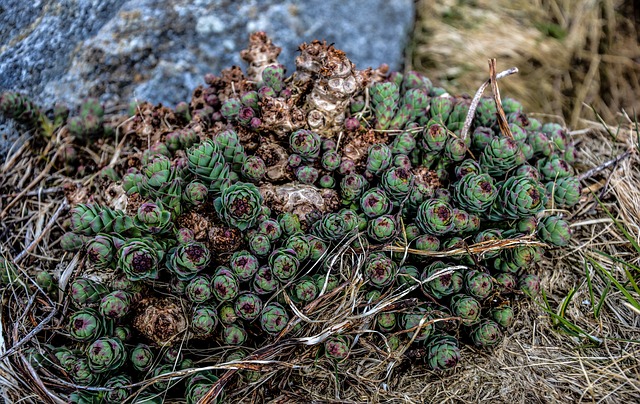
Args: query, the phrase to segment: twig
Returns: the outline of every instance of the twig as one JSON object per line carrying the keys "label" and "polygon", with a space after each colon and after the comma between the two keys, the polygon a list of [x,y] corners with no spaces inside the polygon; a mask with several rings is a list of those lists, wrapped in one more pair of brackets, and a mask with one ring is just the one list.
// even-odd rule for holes
{"label": "twig", "polygon": [[26,140],[14,154],[6,161],[1,170],[0,173],[4,174],[11,168],[12,168],[21,155],[30,145],[30,144],[29,140]]}
{"label": "twig", "polygon": [[52,309],[45,319],[44,319],[33,329],[12,347],[0,357],[0,361],[16,352],[19,348],[31,339],[36,334],[41,331],[44,327],[57,313],[57,309],[52,305]]}
{"label": "twig", "polygon": [[[61,191],[64,189],[61,187],[53,187],[49,188],[45,188],[43,189],[41,188],[35,191],[31,191],[23,195],[24,196],[35,196],[43,194],[56,193]],[[11,197],[15,197],[20,194],[16,193],[11,193],[13,194],[6,194],[0,195],[0,198]]]}
{"label": "twig", "polygon": [[496,59],[494,58],[489,60],[490,80],[494,98],[496,104],[497,112],[497,117],[501,132],[505,136],[513,140],[513,134],[512,134],[504,111],[502,105],[498,85],[497,86]]}
{"label": "twig", "polygon": [[[24,356],[25,355],[20,355],[20,359],[23,364],[27,369],[31,375],[35,383],[46,395],[53,403],[60,404],[66,403],[58,397],[52,394],[46,387],[38,376],[35,370],[29,362]],[[42,396],[39,397],[42,398]]]}
{"label": "twig", "polygon": [[581,181],[587,179],[605,169],[615,165],[621,161],[629,157],[633,151],[629,150],[596,167],[594,167],[584,172],[577,177]]}
{"label": "twig", "polygon": [[[467,115],[460,135],[460,139],[464,142],[466,139],[475,115],[476,109],[487,86],[491,83],[491,78],[482,84],[475,94],[471,104]],[[496,79],[501,79],[510,75],[517,73],[519,71],[515,66],[509,69],[501,72],[496,75]]]}
{"label": "twig", "polygon": [[59,154],[63,149],[64,145],[59,148],[40,174],[15,197],[4,209],[0,214],[0,219],[4,218],[8,212],[25,194],[45,177],[49,172],[52,167],[56,161]]}
{"label": "twig", "polygon": [[13,261],[14,264],[18,264],[26,255],[34,249],[37,244],[41,241],[44,236],[51,228],[64,209],[68,206],[68,202],[66,197],[51,218],[45,227],[36,238],[30,243],[28,247],[15,257]]}

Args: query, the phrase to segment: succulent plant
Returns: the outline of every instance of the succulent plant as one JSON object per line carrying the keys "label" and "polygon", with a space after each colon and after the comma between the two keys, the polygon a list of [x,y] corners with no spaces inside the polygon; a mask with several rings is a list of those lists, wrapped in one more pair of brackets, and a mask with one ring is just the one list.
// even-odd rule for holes
{"label": "succulent plant", "polygon": [[508,171],[520,165],[525,162],[525,158],[521,150],[516,141],[508,137],[494,137],[491,141],[484,149],[479,159],[480,165],[486,173],[494,177],[503,175]]}
{"label": "succulent plant", "polygon": [[262,86],[271,87],[276,93],[280,93],[283,90],[284,86],[285,73],[286,69],[283,65],[279,64],[273,64],[265,67],[265,68],[262,72]]}
{"label": "succulent plant", "polygon": [[543,186],[537,181],[529,177],[518,175],[509,178],[502,183],[498,196],[494,203],[491,213],[505,219],[518,219],[536,214],[543,210],[546,199],[546,192]]}
{"label": "succulent plant", "polygon": [[201,304],[206,302],[211,299],[211,298],[214,293],[212,291],[213,288],[211,279],[205,275],[197,275],[189,281],[185,288],[185,294],[188,300],[195,304]]}
{"label": "succulent plant", "polygon": [[310,244],[306,236],[302,233],[298,233],[290,236],[284,243],[283,247],[291,250],[295,251],[297,257],[300,262],[304,261],[309,257],[311,248]]}
{"label": "succulent plant", "polygon": [[0,94],[0,113],[23,124],[31,125],[35,126],[41,118],[42,114],[36,104],[27,96],[16,92],[7,91]]}
{"label": "succulent plant", "polygon": [[278,222],[283,233],[288,236],[297,233],[301,231],[301,225],[300,220],[297,214],[292,213],[288,212],[285,212],[278,217]]}
{"label": "succulent plant", "polygon": [[231,324],[236,322],[238,318],[236,314],[232,303],[223,303],[219,308],[218,313],[220,322],[223,324]]}
{"label": "succulent plant", "polygon": [[[46,292],[50,294],[55,292],[58,288],[54,281],[53,275],[49,272],[45,270],[37,271],[35,279],[36,284]],[[0,281],[0,286],[4,283]]]}
{"label": "succulent plant", "polygon": [[514,313],[512,307],[504,305],[502,306],[493,308],[490,312],[491,317],[496,323],[505,328],[510,327],[514,320]]}
{"label": "succulent plant", "polygon": [[370,86],[369,90],[374,113],[377,123],[375,128],[384,130],[389,128],[392,120],[396,113],[400,96],[398,85],[390,82],[386,82],[382,83],[375,83]]}
{"label": "succulent plant", "polygon": [[422,235],[418,237],[413,241],[415,249],[420,251],[429,252],[438,251],[440,248],[440,240],[436,237],[427,233],[426,235]]}
{"label": "succulent plant", "polygon": [[393,216],[389,215],[383,215],[372,219],[368,223],[367,230],[367,234],[371,240],[375,241],[379,243],[385,243],[390,241],[396,236],[397,230],[397,225],[395,220]]}
{"label": "succulent plant", "polygon": [[84,308],[73,313],[69,318],[68,325],[69,333],[74,340],[81,341],[91,341],[103,335],[105,331],[105,325],[103,319],[95,309],[89,308]]}
{"label": "succulent plant", "polygon": [[[447,270],[448,267],[452,266],[440,261],[435,261],[435,262],[426,267],[420,276],[420,280],[422,282],[422,289],[425,294],[440,299],[446,296],[459,292],[459,286],[462,282],[462,274],[456,270]],[[431,280],[427,282],[428,279],[432,279]]]}
{"label": "succulent plant", "polygon": [[564,246],[568,244],[572,233],[568,223],[558,216],[548,216],[540,220],[537,230],[538,235],[542,241],[557,246]]}
{"label": "succulent plant", "polygon": [[382,173],[380,184],[390,198],[396,206],[408,195],[411,189],[413,176],[409,170],[401,167],[393,167]]}
{"label": "succulent plant", "polygon": [[246,180],[254,182],[258,182],[262,180],[266,173],[266,165],[263,159],[258,156],[248,156],[242,165],[241,170],[242,175]]}
{"label": "succulent plant", "polygon": [[111,319],[116,319],[124,317],[129,312],[131,305],[131,297],[129,293],[120,290],[116,290],[104,296],[100,302],[100,313],[105,317]]}
{"label": "succulent plant", "polygon": [[468,270],[465,274],[464,279],[466,292],[477,299],[482,300],[488,297],[491,293],[493,289],[493,283],[491,277],[488,273],[477,270]]}
{"label": "succulent plant", "polygon": [[494,276],[495,286],[500,289],[503,293],[511,291],[517,289],[517,281],[515,276],[511,273],[499,273]]}
{"label": "succulent plant", "polygon": [[348,231],[347,224],[343,216],[338,213],[328,213],[319,220],[315,222],[312,229],[312,233],[316,236],[324,240],[331,241],[337,241],[345,237]]}
{"label": "succulent plant", "polygon": [[395,262],[382,253],[371,253],[367,259],[364,266],[364,272],[366,279],[368,279],[374,287],[379,288],[387,286],[393,282],[396,276],[397,270],[397,266]]}
{"label": "succulent plant", "polygon": [[126,343],[130,342],[132,338],[133,334],[131,330],[132,329],[127,326],[120,325],[115,327],[112,336],[118,338],[122,341]]}
{"label": "succulent plant", "polygon": [[300,155],[304,161],[310,162],[319,157],[321,145],[321,137],[316,133],[305,129],[301,129],[292,133],[289,139],[290,146],[293,153]]}
{"label": "succulent plant", "polygon": [[148,279],[153,280],[158,278],[159,265],[164,256],[164,249],[153,240],[144,238],[128,239],[119,251],[117,267],[123,271],[131,281],[136,281]]}
{"label": "succulent plant", "polygon": [[79,306],[91,305],[99,302],[104,295],[108,293],[108,289],[101,283],[92,280],[88,278],[77,278],[70,284],[70,295],[75,304]]}
{"label": "succulent plant", "polygon": [[161,378],[158,377],[174,372],[174,365],[170,364],[160,364],[152,369],[151,376],[154,378],[158,378],[151,386],[152,390],[158,392],[163,392],[168,390],[174,383],[171,381],[175,379],[166,376]]}
{"label": "succulent plant", "polygon": [[244,292],[239,294],[235,301],[234,308],[237,316],[242,319],[248,321],[253,320],[259,316],[262,310],[263,305],[262,301],[259,296],[253,293],[249,292]]}
{"label": "succulent plant", "polygon": [[169,346],[164,352],[161,359],[162,363],[166,363],[174,365],[182,362],[184,356],[181,347],[176,345],[172,346]]}
{"label": "succulent plant", "polygon": [[88,236],[94,236],[100,233],[113,233],[122,234],[134,228],[133,219],[128,216],[123,212],[118,210],[114,210],[104,206],[88,204],[79,204],[70,211],[71,231]]}
{"label": "succulent plant", "polygon": [[308,276],[304,276],[295,283],[293,287],[293,295],[294,301],[304,304],[314,300],[317,296],[319,292],[316,283],[312,277]]}
{"label": "succulent plant", "polygon": [[360,206],[363,212],[367,217],[372,218],[387,214],[391,211],[392,207],[391,201],[386,194],[385,191],[380,188],[371,188],[363,194],[360,200]]}
{"label": "succulent plant", "polygon": [[249,183],[236,182],[223,190],[221,196],[214,200],[214,207],[219,216],[227,225],[235,227],[243,231],[254,226],[259,215],[260,216],[263,199],[256,186]]}
{"label": "succulent plant", "polygon": [[202,206],[207,200],[209,188],[202,182],[198,181],[192,181],[185,186],[182,197],[184,201],[194,206]]}
{"label": "succulent plant", "polygon": [[238,346],[243,346],[247,338],[247,333],[243,326],[239,324],[233,323],[231,324],[223,325],[222,334],[222,340],[225,345]]}
{"label": "succulent plant", "polygon": [[263,257],[268,255],[271,251],[271,242],[270,238],[266,235],[262,233],[257,233],[249,238],[248,245],[251,252],[255,255],[259,257]]}
{"label": "succulent plant", "polygon": [[334,188],[336,183],[335,178],[328,174],[326,174],[321,176],[318,180],[318,185],[322,188]]}
{"label": "succulent plant", "polygon": [[387,311],[388,312],[383,312],[379,313],[376,317],[376,322],[380,331],[387,333],[393,331],[396,326],[397,322],[396,313]]}
{"label": "succulent plant", "polygon": [[60,246],[63,250],[68,251],[75,252],[79,250],[85,245],[86,239],[84,236],[71,232],[66,232],[60,239]]}
{"label": "succulent plant", "polygon": [[434,331],[434,325],[430,321],[429,311],[420,308],[415,310],[417,311],[404,313],[401,318],[401,324],[404,330],[413,330],[408,332],[407,336],[413,339],[415,336],[415,341],[423,341],[429,338]]}
{"label": "succulent plant", "polygon": [[106,337],[102,337],[95,340],[87,349],[87,353],[88,363],[91,370],[97,373],[103,373],[115,370],[119,368],[125,363],[127,356],[126,350],[121,340],[117,338]]}
{"label": "succulent plant", "polygon": [[470,173],[461,178],[453,187],[454,191],[453,197],[458,204],[464,209],[470,212],[477,213],[482,213],[488,209],[493,203],[497,197],[498,193],[492,178],[487,174],[478,174]]}
{"label": "succulent plant", "polygon": [[447,336],[439,336],[430,340],[426,346],[427,350],[426,361],[433,370],[440,371],[455,367],[460,360],[461,354],[455,337]]}
{"label": "succulent plant", "polygon": [[343,200],[343,204],[347,205],[361,196],[368,184],[367,180],[361,175],[356,173],[351,172],[344,176],[340,183],[340,194]]}
{"label": "succulent plant", "polygon": [[254,275],[257,271],[259,267],[259,263],[257,258],[245,250],[241,250],[243,251],[238,251],[233,254],[230,261],[230,267],[233,272],[239,280],[243,282],[252,279]]}
{"label": "succulent plant", "polygon": [[319,171],[315,167],[303,165],[297,168],[295,172],[296,172],[296,177],[301,183],[305,184],[312,185],[318,181],[319,175]]}
{"label": "succulent plant", "polygon": [[435,121],[439,122],[443,124],[448,121],[449,116],[453,110],[454,106],[453,98],[449,96],[440,96],[438,97],[432,97],[430,100],[430,112]]}
{"label": "succulent plant", "polygon": [[171,212],[164,209],[162,204],[159,200],[158,203],[145,202],[137,209],[137,214],[134,218],[135,225],[142,231],[152,234],[158,234],[166,232],[170,230],[171,222]]}
{"label": "succulent plant", "polygon": [[537,296],[540,291],[540,279],[537,275],[531,274],[524,274],[518,278],[518,288],[527,294],[533,296]]}
{"label": "succulent plant", "polygon": [[[243,147],[238,137],[238,134],[233,130],[228,129],[219,133],[214,136],[213,140],[224,157],[225,161],[230,165],[233,171],[240,172],[241,169],[247,157]],[[239,114],[242,115],[242,109]],[[249,120],[253,117],[251,116]]]}
{"label": "succulent plant", "polygon": [[339,335],[335,335],[327,339],[324,343],[324,351],[327,358],[336,362],[340,362],[345,361],[348,357],[350,353],[350,342],[348,338],[344,336]]}
{"label": "succulent plant", "polygon": [[452,296],[450,305],[452,313],[456,316],[461,318],[463,325],[471,325],[477,322],[480,315],[481,307],[480,303],[474,298],[470,296],[462,294]]}
{"label": "succulent plant", "polygon": [[498,270],[504,272],[510,272],[514,273],[521,269],[530,267],[541,259],[541,252],[539,248],[534,246],[528,246],[519,246],[502,251],[500,255],[494,262],[494,267]]}
{"label": "succulent plant", "polygon": [[209,189],[214,192],[218,192],[227,184],[229,175],[230,167],[218,146],[213,140],[207,139],[187,151],[187,156],[190,170],[202,181],[206,184],[209,184]]}
{"label": "succulent plant", "polygon": [[296,274],[300,265],[299,261],[296,256],[296,251],[284,248],[280,248],[273,251],[270,255],[268,261],[273,275],[282,282],[286,282]]}
{"label": "succulent plant", "polygon": [[112,389],[107,392],[104,397],[105,402],[111,404],[116,404],[124,402],[131,394],[130,388],[124,387],[132,384],[131,378],[127,375],[122,374],[112,377],[105,382],[105,387]]}
{"label": "succulent plant", "polygon": [[539,172],[546,181],[551,181],[571,176],[573,175],[573,171],[570,165],[565,161],[557,155],[553,154],[549,157],[544,159],[538,160],[537,164],[537,168]]}
{"label": "succulent plant", "polygon": [[69,372],[72,379],[75,383],[84,386],[89,386],[93,385],[97,383],[100,377],[100,375],[92,370],[89,366],[89,361],[87,357],[79,357],[75,362],[71,368]]}
{"label": "succulent plant", "polygon": [[198,273],[208,266],[211,258],[209,249],[203,243],[192,241],[187,243],[178,245],[170,250],[167,257],[166,264],[167,268],[181,280],[186,281],[190,280]]}
{"label": "succulent plant", "polygon": [[403,238],[406,234],[406,239],[408,243],[412,242],[420,236],[420,230],[416,224],[415,223],[405,224],[403,231],[401,231],[401,235]]}
{"label": "succulent plant", "polygon": [[492,346],[497,344],[503,339],[503,335],[497,323],[491,320],[485,319],[478,324],[474,327],[471,333],[471,338],[475,345],[480,346]]}
{"label": "succulent plant", "polygon": [[454,229],[453,216],[453,211],[449,203],[440,199],[429,199],[421,204],[416,215],[416,224],[423,232],[437,236],[446,234]]}
{"label": "succulent plant", "polygon": [[76,353],[70,349],[63,346],[64,347],[58,347],[54,348],[51,352],[59,365],[66,371],[70,371],[74,364],[77,359]]}
{"label": "succulent plant", "polygon": [[338,278],[334,275],[329,273],[327,274],[318,274],[314,275],[314,280],[316,284],[319,296],[332,291],[339,286],[339,282]]}
{"label": "succulent plant", "polygon": [[236,120],[242,107],[243,107],[241,100],[237,98],[228,98],[222,105],[220,111],[223,117],[229,120]]}
{"label": "succulent plant", "polygon": [[[186,395],[187,404],[195,404],[199,402],[207,395],[214,384],[218,381],[218,377],[214,375],[211,371],[205,371],[203,372],[199,372],[190,377],[187,382],[185,391]],[[215,403],[219,402],[221,400],[217,400]]]}
{"label": "succulent plant", "polygon": [[579,202],[581,194],[581,188],[579,178],[571,176],[557,179],[559,180],[548,182],[546,185],[546,189],[548,194],[553,197],[554,202],[561,207],[571,207]]}
{"label": "succulent plant", "polygon": [[389,167],[392,159],[392,154],[391,150],[387,145],[382,143],[378,143],[373,145],[369,147],[366,165],[366,169],[370,172],[375,175],[379,175]]}
{"label": "succulent plant", "polygon": [[218,315],[215,307],[208,305],[203,305],[195,308],[192,316],[191,325],[191,329],[196,336],[200,337],[207,337],[212,336],[218,324]]}
{"label": "succulent plant", "polygon": [[[336,252],[364,254],[359,264],[365,287],[358,292],[358,310],[368,310],[396,292],[411,292],[407,301],[375,313],[373,338],[390,351],[406,348],[438,372],[455,366],[461,357],[457,337],[484,347],[496,344],[513,322],[513,294],[539,294],[541,279],[529,273],[544,252],[543,247],[509,243],[523,236],[555,246],[567,245],[572,232],[565,218],[541,214],[545,208],[568,208],[580,201],[580,181],[572,175],[576,149],[565,127],[528,118],[519,102],[506,98],[502,100],[512,138],[501,132],[494,98],[481,98],[467,136],[460,137],[472,100],[450,95],[417,72],[409,71],[361,80],[343,54],[318,41],[302,47],[295,76],[288,78],[265,34],[256,34],[243,57],[251,63],[245,75],[238,67],[223,72],[219,78],[209,74],[190,102],[181,103],[173,110],[147,106],[135,107],[133,125],[168,123],[172,129],[160,131],[120,180],[129,200],[127,212],[95,204],[79,204],[72,209],[59,247],[71,252],[85,250],[89,269],[114,271],[109,287],[81,277],[70,284],[71,310],[64,320],[71,340],[66,346],[25,349],[25,354],[36,370],[52,362],[72,383],[112,388],[93,392],[79,390],[68,396],[71,402],[121,402],[129,399],[128,385],[142,383],[150,377],[164,375],[151,388],[163,394],[143,393],[135,397],[158,403],[180,380],[166,373],[244,359],[248,349],[259,348],[265,338],[278,338],[282,332],[303,337],[303,323],[290,321],[289,303],[301,309],[324,294],[340,298],[354,271],[343,274]],[[99,133],[106,141],[115,131],[97,100],[86,100],[76,117],[68,118],[68,108],[55,108],[53,123],[26,96],[0,95],[0,110],[44,132],[65,124],[77,143],[63,148],[56,163],[69,174],[88,175],[95,169],[84,157]],[[199,402],[219,379],[210,371],[200,371],[186,378],[183,390],[187,403]],[[336,363],[347,359],[355,342],[349,335],[328,336],[319,352]],[[316,188],[318,194],[288,212],[292,199],[280,201],[280,186],[294,180]],[[172,346],[175,336],[186,329],[185,338],[197,340],[196,349],[224,347],[225,353],[194,363],[194,352]],[[0,258],[0,286],[20,281],[17,267],[7,258]],[[36,284],[53,298],[58,286],[49,272],[38,270]],[[105,167],[96,174],[101,186],[118,181],[121,168]],[[241,370],[239,383],[259,381],[261,372]],[[394,242],[405,252],[388,254],[375,244]],[[133,380],[122,375],[123,357],[130,357]],[[476,254],[476,242],[492,247]],[[147,337],[158,350],[138,342]],[[65,335],[46,342],[64,342]]]}
{"label": "succulent plant", "polygon": [[278,334],[284,329],[289,321],[289,317],[284,307],[278,303],[272,302],[265,306],[260,316],[260,320],[261,328],[266,332],[270,334]]}
{"label": "succulent plant", "polygon": [[299,167],[302,163],[303,162],[302,157],[297,154],[291,154],[288,159],[288,165],[290,168],[295,169]]}
{"label": "succulent plant", "polygon": [[410,286],[417,285],[420,281],[420,272],[416,266],[410,265],[403,265],[398,268],[398,272],[396,276],[397,282],[401,285],[406,285]]}

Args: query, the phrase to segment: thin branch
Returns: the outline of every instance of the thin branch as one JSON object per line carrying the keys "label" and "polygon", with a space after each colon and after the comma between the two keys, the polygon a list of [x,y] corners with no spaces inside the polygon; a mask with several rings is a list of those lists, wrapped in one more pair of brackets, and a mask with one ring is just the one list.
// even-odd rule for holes
{"label": "thin branch", "polygon": [[13,261],[14,264],[18,264],[24,257],[34,249],[37,244],[41,241],[44,236],[51,228],[60,215],[63,210],[68,206],[68,202],[66,197],[51,218],[45,227],[36,238],[30,243],[28,247],[15,257]]}
{"label": "thin branch", "polygon": [[512,134],[504,111],[502,105],[498,86],[497,82],[496,63],[496,59],[489,59],[490,78],[494,99],[496,104],[498,121],[500,128],[502,134],[507,137],[513,139],[513,134]]}
{"label": "thin branch", "polygon": [[596,167],[594,167],[584,172],[577,177],[581,181],[587,179],[600,172],[610,167],[614,166],[621,161],[631,156],[632,152],[633,151],[629,150],[608,161]]}
{"label": "thin branch", "polygon": [[49,162],[45,167],[42,172],[13,199],[4,209],[0,214],[0,219],[4,218],[8,212],[14,205],[18,203],[21,198],[32,188],[44,178],[49,172],[52,167],[56,161],[59,154],[63,149],[66,145],[62,145],[56,152]]}
{"label": "thin branch", "polygon": [[16,352],[19,348],[27,342],[43,329],[44,327],[57,313],[55,306],[52,306],[52,309],[45,319],[44,319],[33,329],[12,347],[0,357],[0,361]]}
{"label": "thin branch", "polygon": [[[461,132],[460,137],[463,142],[466,140],[469,131],[472,124],[475,113],[483,94],[487,86],[491,83],[491,78],[482,84],[475,94],[471,104],[467,115]],[[519,70],[515,67],[509,69],[501,72],[496,75],[496,79],[501,79],[510,75],[518,73]]]}

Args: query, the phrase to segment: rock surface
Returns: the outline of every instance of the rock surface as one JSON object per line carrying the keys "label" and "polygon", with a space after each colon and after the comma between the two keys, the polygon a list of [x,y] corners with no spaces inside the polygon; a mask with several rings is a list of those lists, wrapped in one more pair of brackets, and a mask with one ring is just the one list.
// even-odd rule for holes
{"label": "rock surface", "polygon": [[266,31],[283,50],[280,58],[291,71],[298,44],[324,38],[346,52],[359,68],[387,63],[393,68],[400,68],[403,51],[415,14],[412,0],[353,2],[334,0],[285,1],[265,0],[231,1],[227,0],[36,0],[27,4],[16,0],[4,0],[0,6],[0,90],[11,89],[31,94],[41,104],[50,106],[55,99],[74,105],[86,96],[99,96],[108,106],[125,105],[134,98],[172,106],[189,98],[193,88],[202,83],[204,73],[215,73],[234,64],[243,66],[238,51],[247,46],[249,33],[258,30]]}

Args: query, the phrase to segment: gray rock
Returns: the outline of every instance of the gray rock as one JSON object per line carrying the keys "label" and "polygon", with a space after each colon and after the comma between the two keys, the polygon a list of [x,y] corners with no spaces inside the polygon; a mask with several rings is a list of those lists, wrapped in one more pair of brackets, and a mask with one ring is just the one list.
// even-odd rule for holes
{"label": "gray rock", "polygon": [[220,0],[35,0],[27,3],[17,0],[4,0],[0,5],[0,90],[17,90],[31,95],[41,105],[50,107],[57,99],[76,106],[86,96],[98,97],[108,106],[124,108],[133,98],[171,106],[189,99],[193,89],[203,82],[204,73],[217,73],[232,65],[245,66],[238,53],[247,46],[249,33],[264,30],[282,50],[280,61],[292,72],[298,44],[316,39],[324,39],[345,51],[358,68],[373,67],[386,63],[397,70],[402,64],[403,52],[414,17],[413,0],[381,0],[359,1],[329,0],[250,0],[242,1]]}
{"label": "gray rock", "polygon": [[22,2],[15,0],[5,0],[0,8],[0,89],[15,89],[34,95],[37,101],[49,106],[57,99],[76,105],[85,96],[98,96],[109,105],[126,104],[134,98],[172,105],[189,98],[193,88],[202,83],[204,74],[217,73],[233,64],[243,66],[238,52],[247,46],[249,33],[259,30],[267,32],[283,50],[280,59],[291,72],[298,44],[316,39],[324,39],[346,52],[359,68],[387,63],[393,68],[400,68],[406,39],[414,17],[413,0],[388,1],[296,0],[281,1],[269,0],[232,1],[228,0],[70,0]]}

